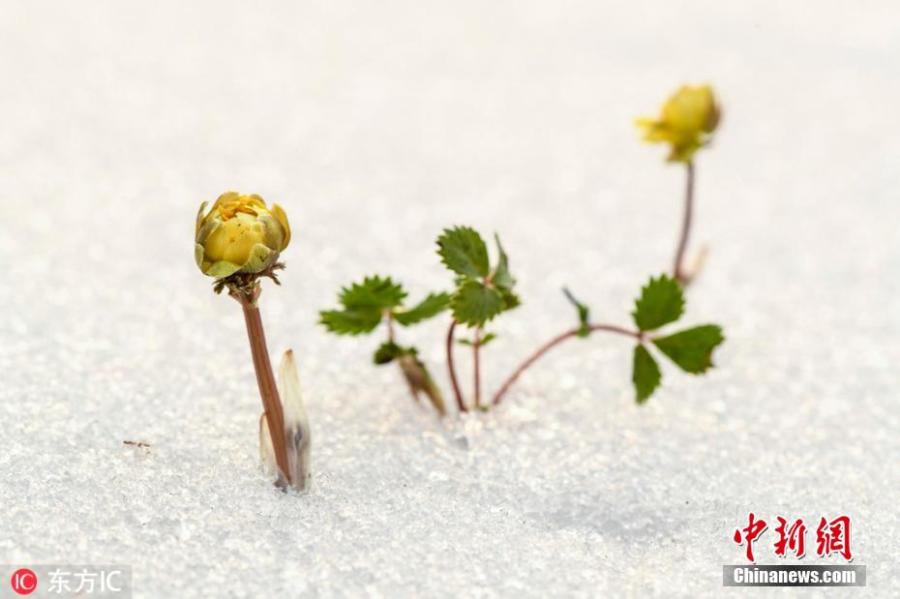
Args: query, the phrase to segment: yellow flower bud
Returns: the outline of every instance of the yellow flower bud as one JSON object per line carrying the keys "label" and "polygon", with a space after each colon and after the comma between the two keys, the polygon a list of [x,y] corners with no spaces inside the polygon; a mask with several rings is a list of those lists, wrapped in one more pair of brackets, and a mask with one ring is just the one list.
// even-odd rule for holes
{"label": "yellow flower bud", "polygon": [[647,118],[638,118],[635,123],[644,131],[644,141],[652,143],[668,143],[672,147],[668,157],[668,161],[689,162],[697,150],[709,143],[711,135],[718,125],[721,113],[712,89],[709,85],[687,86],[682,87],[665,102],[659,119]]}
{"label": "yellow flower bud", "polygon": [[273,204],[270,209],[259,195],[241,195],[235,192],[226,192],[219,197],[207,213],[207,202],[202,203],[198,212],[195,230],[195,259],[203,274],[217,278],[224,278],[236,273],[258,273],[272,266],[290,242],[291,234],[286,214],[280,206]]}

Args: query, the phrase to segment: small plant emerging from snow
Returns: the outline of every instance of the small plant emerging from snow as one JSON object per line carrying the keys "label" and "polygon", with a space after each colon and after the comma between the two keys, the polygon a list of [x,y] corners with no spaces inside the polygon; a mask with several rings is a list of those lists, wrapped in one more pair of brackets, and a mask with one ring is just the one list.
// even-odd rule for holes
{"label": "small plant emerging from snow", "polygon": [[[457,411],[485,410],[500,403],[519,376],[553,348],[570,339],[586,338],[599,331],[633,338],[632,377],[637,404],[644,403],[661,384],[661,372],[654,353],[659,352],[684,371],[699,375],[712,367],[712,352],[724,339],[721,328],[711,323],[666,333],[661,330],[679,321],[685,310],[684,288],[697,274],[699,265],[688,272],[683,263],[692,220],[695,152],[709,144],[721,114],[710,86],[684,86],[665,103],[658,119],[638,119],[646,141],[667,143],[670,147],[669,161],[686,164],[687,182],[684,217],[671,276],[665,274],[650,279],[639,292],[632,315],[633,326],[592,322],[589,308],[565,288],[563,293],[576,310],[577,325],[560,333],[534,350],[504,379],[488,401],[483,400],[481,373],[482,350],[497,336],[486,328],[496,317],[520,305],[508,257],[499,237],[495,234],[496,256],[491,262],[486,242],[475,229],[461,225],[444,230],[437,240],[437,254],[453,276],[453,291],[430,293],[417,304],[406,305],[407,291],[391,277],[373,275],[342,289],[339,295],[340,308],[320,312],[320,323],[330,332],[341,335],[360,335],[374,332],[385,322],[386,338],[374,353],[373,362],[381,366],[396,361],[414,398],[424,395],[441,416],[447,413],[444,397],[421,358],[417,347],[402,345],[396,328],[412,326],[449,310],[451,316],[445,340],[446,366]],[[467,401],[457,375],[454,352],[456,345],[464,345],[471,350],[473,366],[472,399]],[[464,338],[456,338],[458,327],[465,327],[470,335]]]}
{"label": "small plant emerging from snow", "polygon": [[[341,290],[339,309],[322,311],[320,322],[331,332],[343,335],[370,334],[386,321],[387,339],[374,351],[373,362],[379,365],[397,362],[414,396],[425,394],[440,415],[447,413],[441,394],[415,347],[399,345],[394,325],[410,326],[448,310],[451,316],[445,344],[448,373],[457,410],[484,409],[499,404],[518,377],[550,350],[569,339],[586,338],[599,331],[634,338],[632,378],[638,403],[643,403],[661,383],[661,371],[649,348],[653,347],[686,372],[700,374],[712,367],[712,351],[724,340],[720,327],[712,324],[698,326],[671,333],[662,333],[661,329],[678,321],[684,312],[685,301],[681,284],[666,274],[648,280],[635,302],[632,327],[590,321],[590,309],[565,289],[566,296],[576,309],[578,323],[538,347],[503,381],[487,403],[482,401],[481,350],[497,336],[485,328],[495,317],[518,306],[520,301],[513,290],[514,280],[508,271],[508,258],[498,241],[499,258],[493,268],[488,267],[486,244],[477,232],[467,227],[455,227],[444,232],[438,239],[439,253],[453,274],[456,285],[452,293],[433,293],[411,308],[402,307],[406,293],[400,284],[387,277],[372,276]],[[456,371],[454,353],[455,345],[463,345],[471,349],[473,364],[472,401],[466,401]],[[471,336],[457,340],[458,327],[465,327]]]}
{"label": "small plant emerging from snow", "polygon": [[289,245],[291,233],[286,214],[276,203],[269,208],[259,196],[227,192],[219,197],[208,212],[205,201],[198,211],[195,230],[195,261],[203,273],[215,278],[214,289],[218,294],[225,289],[242,307],[260,394],[264,409],[260,422],[260,451],[264,464],[276,477],[276,484],[282,488],[290,486],[302,491],[308,486],[310,475],[309,463],[310,433],[300,393],[297,371],[291,350],[285,352],[279,370],[278,385],[271,366],[258,304],[261,291],[260,279],[268,278],[278,284],[277,271],[285,267],[279,261],[280,253]]}

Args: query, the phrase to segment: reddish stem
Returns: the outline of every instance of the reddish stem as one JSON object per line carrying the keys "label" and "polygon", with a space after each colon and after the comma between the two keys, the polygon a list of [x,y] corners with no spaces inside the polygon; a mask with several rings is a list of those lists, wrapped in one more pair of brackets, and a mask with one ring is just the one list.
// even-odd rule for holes
{"label": "reddish stem", "polygon": [[251,298],[239,293],[235,295],[242,306],[259,390],[278,468],[287,483],[291,483],[285,439],[285,429],[282,405],[272,369],[266,344],[265,335],[260,313],[255,301],[258,294],[258,289]]}
{"label": "reddish stem", "polygon": [[684,256],[687,247],[692,221],[695,172],[693,161],[686,162],[686,182],[684,212],[681,231],[674,262],[673,271],[674,278],[683,284],[687,283],[690,277],[684,271],[683,266]]}
{"label": "reddish stem", "polygon": [[[492,400],[493,405],[498,405],[508,390],[523,372],[550,350],[568,339],[578,336],[580,328],[573,328],[553,338],[541,346],[521,363],[506,380],[495,394]],[[605,331],[640,339],[642,336],[640,332],[631,330],[614,325],[600,324],[589,325],[590,331]]]}
{"label": "reddish stem", "polygon": [[453,352],[454,334],[457,322],[454,318],[449,328],[446,339],[446,345],[447,363],[450,380],[457,404],[460,413],[467,412],[468,410],[464,402],[456,373],[453,357]]}

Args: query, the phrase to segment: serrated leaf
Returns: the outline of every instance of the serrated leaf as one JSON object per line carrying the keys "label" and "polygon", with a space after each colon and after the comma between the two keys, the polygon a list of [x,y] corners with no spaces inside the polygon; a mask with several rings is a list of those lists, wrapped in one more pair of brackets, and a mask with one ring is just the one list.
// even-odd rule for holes
{"label": "serrated leaf", "polygon": [[661,379],[661,372],[658,365],[655,360],[646,348],[642,344],[635,345],[633,356],[633,370],[632,379],[636,392],[636,402],[640,404],[644,403],[653,393],[660,383]]}
{"label": "serrated leaf", "polygon": [[588,306],[576,299],[572,293],[567,288],[563,288],[563,292],[566,297],[573,305],[576,309],[579,321],[579,328],[577,333],[579,337],[585,337],[589,336],[591,332],[589,322],[590,314],[590,310]]}
{"label": "serrated leaf", "polygon": [[386,341],[379,346],[374,353],[373,358],[373,362],[377,365],[383,365],[391,362],[405,353],[404,349],[392,341]]}
{"label": "serrated leaf", "polygon": [[521,305],[520,298],[510,290],[500,288],[499,292],[501,296],[503,304],[502,311],[506,311],[511,310]]}
{"label": "serrated leaf", "polygon": [[716,325],[701,325],[660,338],[652,339],[657,348],[674,362],[683,370],[689,373],[696,374],[702,373],[712,367],[712,351],[725,340],[721,328]]}
{"label": "serrated leaf", "polygon": [[415,306],[407,310],[394,313],[394,317],[397,322],[405,327],[433,317],[442,312],[449,307],[450,301],[450,295],[446,293],[433,293],[428,295],[425,299]]}
{"label": "serrated leaf", "polygon": [[444,230],[437,241],[439,254],[444,264],[452,271],[458,274],[473,278],[487,277],[489,273],[489,265],[487,249],[486,245],[479,233],[470,227],[460,226]]}
{"label": "serrated leaf", "polygon": [[330,332],[343,335],[357,335],[370,332],[376,328],[382,319],[382,310],[375,308],[359,308],[361,309],[320,311],[320,323]]}
{"label": "serrated leaf", "polygon": [[389,309],[401,305],[407,294],[401,285],[395,282],[389,277],[375,276],[366,277],[361,283],[354,283],[348,288],[344,288],[340,295],[340,301],[347,310],[364,309]]}
{"label": "serrated leaf", "polygon": [[651,278],[647,284],[642,288],[640,297],[635,301],[635,309],[632,313],[635,323],[641,331],[650,331],[655,330],[666,324],[676,321],[684,312],[684,297],[682,289],[679,283],[667,275],[662,275],[656,278]]}
{"label": "serrated leaf", "polygon": [[491,279],[494,285],[505,290],[511,290],[515,283],[515,280],[509,270],[509,261],[500,240],[499,236],[495,233],[495,240],[498,251],[498,262]]}
{"label": "serrated leaf", "polygon": [[479,282],[471,280],[466,282],[456,291],[451,300],[451,307],[455,320],[473,327],[481,326],[501,312],[504,308],[504,299],[496,289],[487,287]]}

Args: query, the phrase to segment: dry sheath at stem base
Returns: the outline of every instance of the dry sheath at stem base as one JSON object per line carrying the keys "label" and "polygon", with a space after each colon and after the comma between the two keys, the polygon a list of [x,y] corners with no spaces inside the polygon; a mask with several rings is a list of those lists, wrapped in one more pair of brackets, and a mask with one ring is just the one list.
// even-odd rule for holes
{"label": "dry sheath at stem base", "polygon": [[[284,437],[286,444],[288,471],[292,487],[300,491],[308,490],[311,478],[310,460],[311,442],[311,434],[300,388],[299,378],[292,350],[287,350],[283,355],[278,371],[278,385],[283,403],[284,425]],[[260,451],[263,464],[273,473],[278,470],[267,420],[264,413],[260,419]]]}

